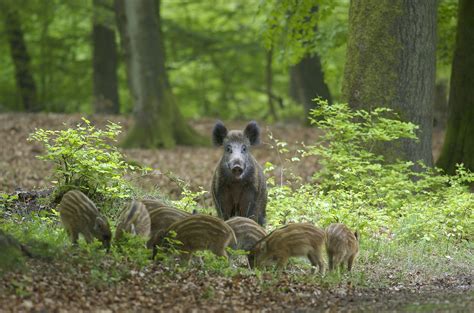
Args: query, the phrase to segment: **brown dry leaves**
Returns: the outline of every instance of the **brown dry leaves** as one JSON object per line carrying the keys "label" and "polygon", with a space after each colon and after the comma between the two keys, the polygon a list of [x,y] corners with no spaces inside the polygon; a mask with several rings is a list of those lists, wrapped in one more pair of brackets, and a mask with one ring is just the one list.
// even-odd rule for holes
{"label": "brown dry leaves", "polygon": [[[42,148],[38,143],[26,141],[28,135],[37,128],[52,129],[63,129],[67,127],[73,127],[81,121],[81,114],[39,114],[9,113],[0,115],[0,140],[2,144],[0,151],[0,192],[10,193],[17,188],[28,190],[35,188],[43,189],[51,186],[48,176],[51,170],[51,165],[35,157],[42,152]],[[210,147],[189,147],[179,146],[169,150],[154,150],[132,149],[122,150],[126,158],[157,169],[145,177],[135,178],[136,183],[147,190],[158,189],[173,198],[177,197],[180,192],[180,188],[164,174],[170,172],[179,177],[189,184],[194,191],[201,185],[205,190],[209,190],[214,169],[222,153],[220,148]],[[301,147],[300,143],[312,144],[317,140],[318,131],[313,128],[306,128],[296,125],[274,125],[270,126],[260,123],[262,130],[262,144],[254,149],[253,153],[261,165],[269,161],[277,166],[275,174],[279,175],[282,166],[289,167],[283,161],[293,155],[295,150]],[[292,172],[307,179],[316,170],[317,166],[314,159],[308,158],[286,169],[285,176]],[[120,123],[123,127],[123,135],[130,126],[132,121],[131,117],[94,115],[86,117],[95,125],[101,128],[105,126],[108,120]],[[271,142],[268,136],[269,132],[273,133],[274,137],[289,144],[293,152],[280,159],[276,150],[270,148]],[[215,121],[210,119],[191,122],[192,126],[199,132],[210,137],[211,131]],[[233,121],[225,124],[230,129],[243,129],[248,121]]]}
{"label": "brown dry leaves", "polygon": [[[268,282],[259,281],[255,275],[244,276],[224,277],[196,268],[180,271],[171,270],[159,264],[155,264],[140,270],[130,270],[126,278],[110,285],[94,283],[91,279],[91,270],[86,263],[76,264],[65,261],[50,262],[37,260],[29,261],[28,269],[22,272],[11,273],[0,279],[0,302],[2,309],[7,311],[14,310],[57,311],[61,312],[72,311],[140,311],[145,310],[188,311],[192,310],[219,311],[261,311],[290,310],[295,307],[323,308],[337,300],[335,297],[325,297],[319,286],[293,282],[284,273],[277,279],[267,276]],[[111,271],[116,264],[111,264]]]}

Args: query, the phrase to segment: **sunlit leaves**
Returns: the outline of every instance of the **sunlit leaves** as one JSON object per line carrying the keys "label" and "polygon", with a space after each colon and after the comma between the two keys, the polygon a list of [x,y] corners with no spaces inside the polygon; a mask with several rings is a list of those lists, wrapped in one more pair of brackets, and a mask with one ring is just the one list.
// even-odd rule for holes
{"label": "sunlit leaves", "polygon": [[145,169],[135,166],[130,166],[125,160],[121,152],[109,142],[114,142],[121,131],[121,126],[110,121],[105,130],[98,129],[87,119],[83,118],[83,123],[79,124],[74,128],[54,131],[50,130],[38,129],[30,135],[28,140],[41,142],[45,149],[45,153],[37,157],[54,164],[52,180],[57,186],[59,193],[65,189],[77,188],[83,190],[89,195],[101,200],[110,199],[126,198],[130,196],[130,185],[123,176],[129,172],[138,172]]}
{"label": "sunlit leaves", "polygon": [[[291,222],[309,221],[324,227],[333,222],[342,222],[372,237],[382,237],[404,241],[460,240],[465,239],[471,240],[474,236],[474,196],[468,191],[466,186],[474,181],[474,175],[460,165],[455,176],[443,175],[439,169],[429,168],[420,163],[421,171],[415,173],[412,162],[400,160],[388,162],[373,148],[376,143],[396,140],[400,138],[416,140],[415,131],[418,126],[400,121],[393,112],[385,108],[377,108],[372,111],[356,110],[350,109],[347,104],[334,104],[330,106],[324,101],[318,100],[318,106],[313,112],[312,123],[323,130],[320,140],[311,146],[305,146],[302,152],[302,156],[316,156],[322,168],[313,175],[315,183],[292,187],[282,184],[275,186],[274,178],[269,180],[269,188],[268,221],[273,227]],[[276,146],[279,155],[286,152],[278,150],[281,144]],[[266,168],[275,168],[270,163]]]}

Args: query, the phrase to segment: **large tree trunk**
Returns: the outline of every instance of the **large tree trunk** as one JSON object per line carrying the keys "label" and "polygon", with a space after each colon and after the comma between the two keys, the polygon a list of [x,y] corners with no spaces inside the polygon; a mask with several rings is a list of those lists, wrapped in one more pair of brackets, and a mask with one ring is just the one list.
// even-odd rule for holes
{"label": "large tree trunk", "polygon": [[449,98],[449,114],[445,142],[439,159],[437,165],[442,168],[447,172],[451,174],[455,172],[455,165],[458,163],[464,163],[465,167],[474,172],[474,95],[471,89],[474,84],[474,1],[468,0],[461,0],[459,4],[458,19],[458,24],[455,49],[453,59]]}
{"label": "large tree trunk", "polygon": [[[328,103],[332,103],[331,95],[328,87],[324,80],[324,74],[319,56],[316,54],[312,56],[308,54],[298,63],[294,65],[290,68],[290,97],[297,102],[302,103],[305,109],[305,116],[308,117],[311,109],[315,108],[315,102],[312,100],[318,97],[328,100]],[[305,119],[308,124],[310,119]]]}
{"label": "large tree trunk", "polygon": [[115,32],[113,28],[113,21],[112,0],[93,0],[93,7],[94,11],[93,16],[93,32],[92,36],[93,46],[93,105],[95,113],[110,113],[115,114],[119,113],[120,108],[119,103],[117,69],[117,47],[115,37]]}
{"label": "large tree trunk", "polygon": [[16,8],[11,7],[8,2],[5,2],[0,5],[0,10],[3,14],[6,35],[9,43],[11,56],[15,69],[15,75],[17,88],[20,94],[23,107],[26,111],[33,112],[39,111],[40,107],[37,100],[37,89],[31,70],[31,65],[30,56],[24,38],[24,34],[21,25],[20,17]]}
{"label": "large tree trunk", "polygon": [[193,131],[185,122],[180,112],[170,86],[165,66],[165,55],[163,37],[159,12],[160,2],[152,0],[139,0],[129,1],[117,0],[123,2],[117,4],[118,10],[122,7],[125,14],[121,21],[124,23],[125,37],[122,41],[130,47],[124,51],[129,51],[129,60],[128,64],[130,89],[134,100],[134,107],[135,123],[123,144],[128,147],[141,147],[145,148],[166,147],[172,147],[176,144],[203,144],[204,140]]}
{"label": "large tree trunk", "polygon": [[436,13],[437,9],[437,0],[418,1],[415,3],[411,0],[351,0],[349,16],[349,32],[346,65],[343,86],[343,93],[351,107],[369,109],[379,106],[389,107],[398,112],[403,120],[417,124],[420,128],[418,132],[419,142],[412,140],[406,140],[384,145],[384,152],[389,160],[399,158],[414,161],[422,160],[427,165],[432,166],[432,110],[435,82]]}

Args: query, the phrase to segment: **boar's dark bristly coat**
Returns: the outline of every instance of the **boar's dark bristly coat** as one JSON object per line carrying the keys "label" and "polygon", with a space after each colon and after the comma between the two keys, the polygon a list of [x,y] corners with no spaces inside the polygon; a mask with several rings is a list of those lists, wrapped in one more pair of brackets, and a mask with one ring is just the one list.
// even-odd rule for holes
{"label": "boar's dark bristly coat", "polygon": [[235,216],[241,216],[251,218],[261,225],[265,224],[267,196],[266,181],[262,169],[250,152],[250,147],[259,144],[260,138],[260,130],[256,122],[249,122],[244,131],[236,130],[228,131],[222,122],[219,121],[215,124],[212,135],[212,139],[215,146],[223,146],[224,153],[215,170],[212,182],[212,194],[218,215],[225,220]]}
{"label": "boar's dark bristly coat", "polygon": [[101,241],[105,248],[109,249],[112,235],[110,229],[107,219],[99,211],[91,200],[83,193],[77,190],[71,190],[64,194],[59,205],[59,211],[61,220],[73,244],[76,244],[80,233],[84,236],[86,242],[91,243],[94,237]]}

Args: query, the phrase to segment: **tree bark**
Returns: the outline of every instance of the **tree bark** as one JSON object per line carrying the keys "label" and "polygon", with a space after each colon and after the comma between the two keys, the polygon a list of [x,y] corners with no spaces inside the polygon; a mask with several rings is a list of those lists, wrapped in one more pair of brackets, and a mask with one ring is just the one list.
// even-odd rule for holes
{"label": "tree bark", "polygon": [[464,163],[465,167],[474,172],[474,96],[471,89],[474,84],[474,35],[473,31],[474,27],[474,2],[470,0],[460,0],[458,15],[458,22],[456,40],[456,44],[453,58],[449,98],[449,114],[445,142],[439,159],[436,165],[442,168],[448,173],[453,174],[455,171],[457,163]]}
{"label": "tree bark", "polygon": [[439,130],[443,130],[446,128],[448,113],[449,113],[448,108],[448,84],[447,80],[443,79],[436,83],[435,90],[435,95],[433,111],[433,127]]}
{"label": "tree bark", "polygon": [[93,7],[94,11],[93,16],[93,32],[92,36],[93,46],[93,105],[95,113],[105,113],[118,114],[120,110],[118,90],[117,65],[118,60],[117,55],[117,47],[115,37],[115,32],[113,28],[113,16],[110,10],[112,6],[112,0],[93,0]]}
{"label": "tree bark", "polygon": [[397,158],[415,161],[421,160],[428,166],[432,165],[431,139],[432,135],[432,109],[434,93],[435,79],[436,16],[437,0],[418,1],[406,0],[351,0],[349,16],[349,30],[347,54],[343,85],[343,95],[353,108],[371,109],[377,106],[389,107],[395,110],[403,120],[417,124],[420,128],[418,132],[419,142],[412,140],[402,140],[384,145],[384,153],[389,160]]}
{"label": "tree bark", "polygon": [[[298,63],[290,68],[290,97],[294,100],[304,105],[305,111],[305,116],[308,117],[311,109],[315,108],[315,102],[311,100],[320,97],[329,101],[327,102],[332,104],[332,98],[328,87],[324,80],[324,75],[320,59],[320,57],[316,54],[312,56],[308,54]],[[306,118],[306,122],[309,123],[309,119]]]}
{"label": "tree bark", "polygon": [[272,65],[273,61],[273,47],[266,51],[266,69],[265,73],[266,81],[266,87],[267,99],[269,107],[269,113],[272,117],[275,122],[278,118],[276,111],[275,105],[273,99],[274,98],[273,91],[273,69]]}
{"label": "tree bark", "polygon": [[204,144],[204,139],[196,134],[192,128],[186,124],[180,112],[171,89],[165,66],[165,55],[163,37],[161,29],[161,21],[159,12],[160,6],[160,1],[148,0],[139,0],[129,1],[117,0],[123,1],[118,7],[122,6],[125,14],[122,20],[125,24],[125,38],[123,42],[129,44],[129,78],[130,88],[134,102],[134,112],[135,122],[124,143],[125,147],[155,148],[159,147],[168,148],[178,144],[193,145]]}
{"label": "tree bark", "polygon": [[31,60],[24,37],[24,33],[21,24],[21,20],[17,10],[11,6],[8,2],[5,2],[0,5],[0,9],[4,15],[5,32],[9,43],[11,56],[15,69],[15,76],[17,88],[19,92],[24,110],[31,112],[35,112],[41,109],[37,100],[37,88],[31,69]]}

